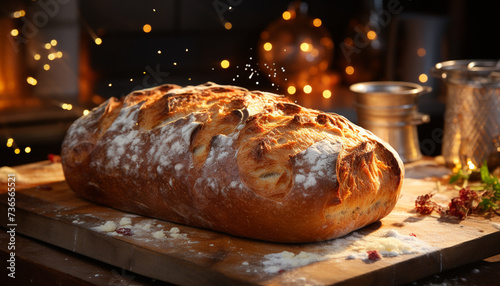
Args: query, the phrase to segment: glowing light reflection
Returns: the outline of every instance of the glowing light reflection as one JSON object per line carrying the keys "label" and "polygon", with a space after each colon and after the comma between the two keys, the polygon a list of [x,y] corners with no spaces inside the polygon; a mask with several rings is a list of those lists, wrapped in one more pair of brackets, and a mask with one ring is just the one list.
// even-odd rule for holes
{"label": "glowing light reflection", "polygon": [[345,73],[348,75],[350,75],[354,74],[354,67],[350,66],[347,66],[345,69]]}
{"label": "glowing light reflection", "polygon": [[228,60],[222,60],[220,64],[222,68],[226,69],[228,68],[230,64]]}
{"label": "glowing light reflection", "polygon": [[329,98],[333,95],[332,94],[330,90],[324,90],[322,94],[324,98],[328,99]]}
{"label": "glowing light reflection", "polygon": [[267,43],[264,43],[263,47],[265,51],[271,51],[272,49],[272,44],[269,42],[265,42]]}
{"label": "glowing light reflection", "polygon": [[289,11],[285,11],[284,13],[283,11],[282,17],[284,20],[288,20],[291,19],[291,13]]}
{"label": "glowing light reflection", "polygon": [[152,29],[151,25],[147,24],[146,23],[143,27],[143,31],[146,33],[150,33]]}
{"label": "glowing light reflection", "polygon": [[308,94],[312,92],[312,87],[309,85],[305,85],[303,88],[304,93]]}
{"label": "glowing light reflection", "polygon": [[319,27],[323,24],[322,23],[321,19],[317,18],[313,20],[313,26],[318,27]]}
{"label": "glowing light reflection", "polygon": [[428,76],[425,74],[420,74],[419,77],[419,81],[423,83],[427,82],[428,80]]}

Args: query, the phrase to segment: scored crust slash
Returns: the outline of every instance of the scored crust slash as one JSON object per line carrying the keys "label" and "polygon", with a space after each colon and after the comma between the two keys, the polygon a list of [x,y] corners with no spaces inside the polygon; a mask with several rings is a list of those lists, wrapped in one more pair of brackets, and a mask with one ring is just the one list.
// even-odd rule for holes
{"label": "scored crust slash", "polygon": [[231,86],[221,86],[210,82],[196,86],[165,85],[133,92],[120,99],[112,98],[77,120],[70,128],[62,146],[62,164],[67,183],[77,193],[89,200],[130,212],[250,238],[280,242],[311,242],[336,238],[376,221],[389,214],[398,200],[404,174],[403,164],[395,151],[385,142],[341,116],[301,107],[278,95]]}

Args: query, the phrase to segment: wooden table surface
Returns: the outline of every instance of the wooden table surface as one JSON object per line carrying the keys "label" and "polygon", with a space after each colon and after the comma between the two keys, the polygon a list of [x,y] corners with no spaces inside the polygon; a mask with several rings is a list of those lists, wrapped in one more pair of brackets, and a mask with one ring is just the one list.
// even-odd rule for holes
{"label": "wooden table surface", "polygon": [[[162,285],[167,283],[163,282],[127,271],[118,266],[114,266],[62,248],[17,233],[16,239],[17,277],[14,284],[25,284],[31,281],[46,281],[48,285],[73,283],[79,285],[93,284],[104,285]],[[459,262],[455,263],[450,262],[454,269],[444,271],[416,281],[410,280],[410,285],[493,285],[498,284],[496,276],[500,268],[500,256],[493,256],[488,258],[464,265]],[[46,161],[9,169],[0,167],[1,189],[4,193],[7,189],[5,183],[6,174],[15,172],[17,178],[16,191],[28,188],[38,187],[41,192],[51,183],[63,180],[60,164]],[[407,190],[416,180],[431,181],[438,177],[445,176],[448,171],[428,161],[427,163],[407,165]],[[3,262],[8,259],[9,252],[7,246],[9,238],[6,229],[1,229],[0,234],[0,258]],[[1,285],[14,285],[12,279],[7,277],[7,273],[3,273],[0,279]],[[477,227],[481,232],[484,226],[474,226],[474,218],[461,226],[465,228]],[[324,266],[318,265],[304,266],[313,272]],[[479,250],[482,245],[474,246],[472,252],[466,254],[470,257],[476,256],[475,249]],[[265,284],[273,285],[286,283],[286,280],[276,278],[274,284],[270,282]],[[411,203],[411,199],[398,203],[400,208]],[[487,229],[486,232],[496,235],[495,230]],[[382,224],[388,224],[387,220]]]}

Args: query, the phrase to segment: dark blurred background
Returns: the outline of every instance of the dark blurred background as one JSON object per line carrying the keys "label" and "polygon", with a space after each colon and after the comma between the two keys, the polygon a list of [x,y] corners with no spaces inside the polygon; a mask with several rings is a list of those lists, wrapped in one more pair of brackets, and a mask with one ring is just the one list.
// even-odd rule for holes
{"label": "dark blurred background", "polygon": [[[340,1],[184,0],[151,0],[143,1],[121,0],[96,1],[56,0],[23,1],[1,0],[0,11],[0,165],[12,166],[46,159],[49,154],[59,154],[64,135],[71,122],[111,96],[120,97],[134,90],[167,83],[194,85],[209,81],[284,94],[304,105],[340,114],[356,122],[349,85],[361,81],[384,80],[401,80],[431,86],[434,91],[419,98],[419,110],[430,115],[431,122],[418,126],[420,141],[431,138],[433,130],[443,127],[443,84],[428,73],[435,63],[450,59],[496,59],[500,57],[497,43],[499,4],[495,1],[450,0],[446,1],[386,1]],[[432,156],[440,154],[439,139],[432,148],[423,147],[422,154]]]}

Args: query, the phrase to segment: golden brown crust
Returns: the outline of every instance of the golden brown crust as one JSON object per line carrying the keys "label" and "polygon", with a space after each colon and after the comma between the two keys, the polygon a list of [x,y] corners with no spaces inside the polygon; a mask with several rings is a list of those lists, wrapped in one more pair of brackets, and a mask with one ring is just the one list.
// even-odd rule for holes
{"label": "golden brown crust", "polygon": [[369,132],[354,125],[341,116],[304,108],[276,95],[260,92],[252,92],[241,88],[208,83],[203,85],[186,87],[167,85],[135,92],[120,100],[112,98],[75,122],[69,130],[62,147],[62,163],[67,182],[72,189],[87,199],[117,208],[154,217],[257,239],[281,242],[308,242],[325,240],[341,236],[380,219],[392,210],[398,199],[404,173],[402,162],[393,149]]}

